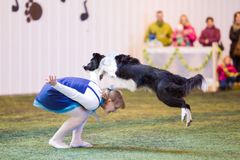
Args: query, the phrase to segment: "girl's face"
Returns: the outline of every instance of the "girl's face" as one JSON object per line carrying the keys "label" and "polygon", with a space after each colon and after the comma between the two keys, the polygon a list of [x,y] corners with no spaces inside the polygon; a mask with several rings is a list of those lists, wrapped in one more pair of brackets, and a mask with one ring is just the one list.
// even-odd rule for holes
{"label": "girl's face", "polygon": [[180,23],[185,26],[186,24],[187,26],[188,20],[186,16],[185,16],[181,16],[180,19]]}
{"label": "girl's face", "polygon": [[112,112],[115,112],[117,109],[114,104],[111,100],[112,99],[108,99],[106,102],[106,104],[104,106],[104,110],[106,114],[108,114]]}
{"label": "girl's face", "polygon": [[240,14],[237,14],[235,20],[236,24],[240,25]]}
{"label": "girl's face", "polygon": [[231,58],[230,57],[226,57],[224,60],[224,64],[227,65],[231,64]]}

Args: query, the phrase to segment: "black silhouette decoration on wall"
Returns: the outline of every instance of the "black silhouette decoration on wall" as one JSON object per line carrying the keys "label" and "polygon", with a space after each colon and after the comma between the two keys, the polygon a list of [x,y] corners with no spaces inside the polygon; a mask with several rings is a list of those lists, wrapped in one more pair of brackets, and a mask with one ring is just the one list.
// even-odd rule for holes
{"label": "black silhouette decoration on wall", "polygon": [[[89,15],[86,3],[87,3],[87,0],[85,0],[83,3],[84,8],[85,12],[84,12],[80,15],[80,19],[83,21],[88,19]],[[64,3],[65,1],[66,0],[62,0],[60,1]]]}
{"label": "black silhouette decoration on wall", "polygon": [[[32,21],[36,21],[40,19],[43,13],[43,10],[41,6],[38,2],[34,2],[34,0],[28,0],[28,1],[25,6],[25,13],[24,11],[26,18],[27,16],[26,20],[28,23]],[[80,16],[80,20],[83,21],[87,20],[89,17],[89,15],[87,5],[87,0],[84,0],[83,4],[84,6],[84,10],[85,10]],[[15,4],[13,5],[12,6],[12,12],[16,12],[18,11],[20,7],[19,8],[19,4],[18,0],[15,0]],[[65,3],[67,1],[65,0],[61,0],[61,2]]]}
{"label": "black silhouette decoration on wall", "polygon": [[42,15],[42,8],[39,3],[34,2],[33,0],[29,0],[26,4],[25,8],[26,6],[25,14],[27,17],[27,21],[28,23],[32,21],[30,20],[35,20],[35,21],[40,19]]}
{"label": "black silhouette decoration on wall", "polygon": [[88,10],[86,5],[87,1],[88,0],[85,0],[83,4],[84,6],[85,12],[81,14],[80,19],[83,21],[87,19],[88,19],[89,15]]}
{"label": "black silhouette decoration on wall", "polygon": [[17,12],[19,9],[19,5],[18,0],[15,0],[15,3],[17,4],[13,5],[12,6],[12,10],[13,12]]}

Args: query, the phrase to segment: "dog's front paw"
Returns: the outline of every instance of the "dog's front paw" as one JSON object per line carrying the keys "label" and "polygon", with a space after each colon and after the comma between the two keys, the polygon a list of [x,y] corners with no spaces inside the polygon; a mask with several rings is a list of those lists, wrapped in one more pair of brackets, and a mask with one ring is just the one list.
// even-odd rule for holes
{"label": "dog's front paw", "polygon": [[186,126],[189,127],[192,121],[192,118],[190,109],[186,108],[181,108],[181,121],[187,120],[186,121]]}
{"label": "dog's front paw", "polygon": [[191,119],[189,122],[186,122],[186,127],[189,127],[191,125],[192,121]]}
{"label": "dog's front paw", "polygon": [[187,113],[185,108],[181,108],[181,121],[183,122],[185,120]]}
{"label": "dog's front paw", "polygon": [[192,121],[192,117],[190,109],[186,108],[186,126],[189,127]]}

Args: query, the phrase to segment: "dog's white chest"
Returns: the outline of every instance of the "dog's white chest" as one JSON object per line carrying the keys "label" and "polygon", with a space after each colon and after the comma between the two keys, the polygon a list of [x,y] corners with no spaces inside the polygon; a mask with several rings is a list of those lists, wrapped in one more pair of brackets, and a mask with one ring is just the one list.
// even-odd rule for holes
{"label": "dog's white chest", "polygon": [[117,82],[116,83],[114,87],[119,88],[125,88],[133,92],[136,91],[137,87],[136,83],[131,79],[127,80],[120,78],[116,77],[113,79]]}

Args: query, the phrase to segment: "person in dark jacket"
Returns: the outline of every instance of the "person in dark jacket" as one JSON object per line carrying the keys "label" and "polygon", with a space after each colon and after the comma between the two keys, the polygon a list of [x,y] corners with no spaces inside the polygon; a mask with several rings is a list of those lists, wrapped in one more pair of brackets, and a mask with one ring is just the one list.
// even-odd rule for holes
{"label": "person in dark jacket", "polygon": [[236,55],[236,53],[234,53],[238,43],[240,43],[239,40],[240,42],[240,11],[239,11],[234,14],[234,19],[233,24],[230,29],[230,32],[229,37],[231,41],[230,52],[230,56],[233,60],[234,65],[238,72],[240,72],[240,55]]}
{"label": "person in dark jacket", "polygon": [[206,27],[201,33],[199,40],[200,43],[204,46],[212,46],[213,41],[214,42],[218,43],[220,40],[221,34],[220,36],[220,31],[219,29],[215,27],[214,23],[214,19],[211,17],[207,17],[206,22],[207,26]]}

